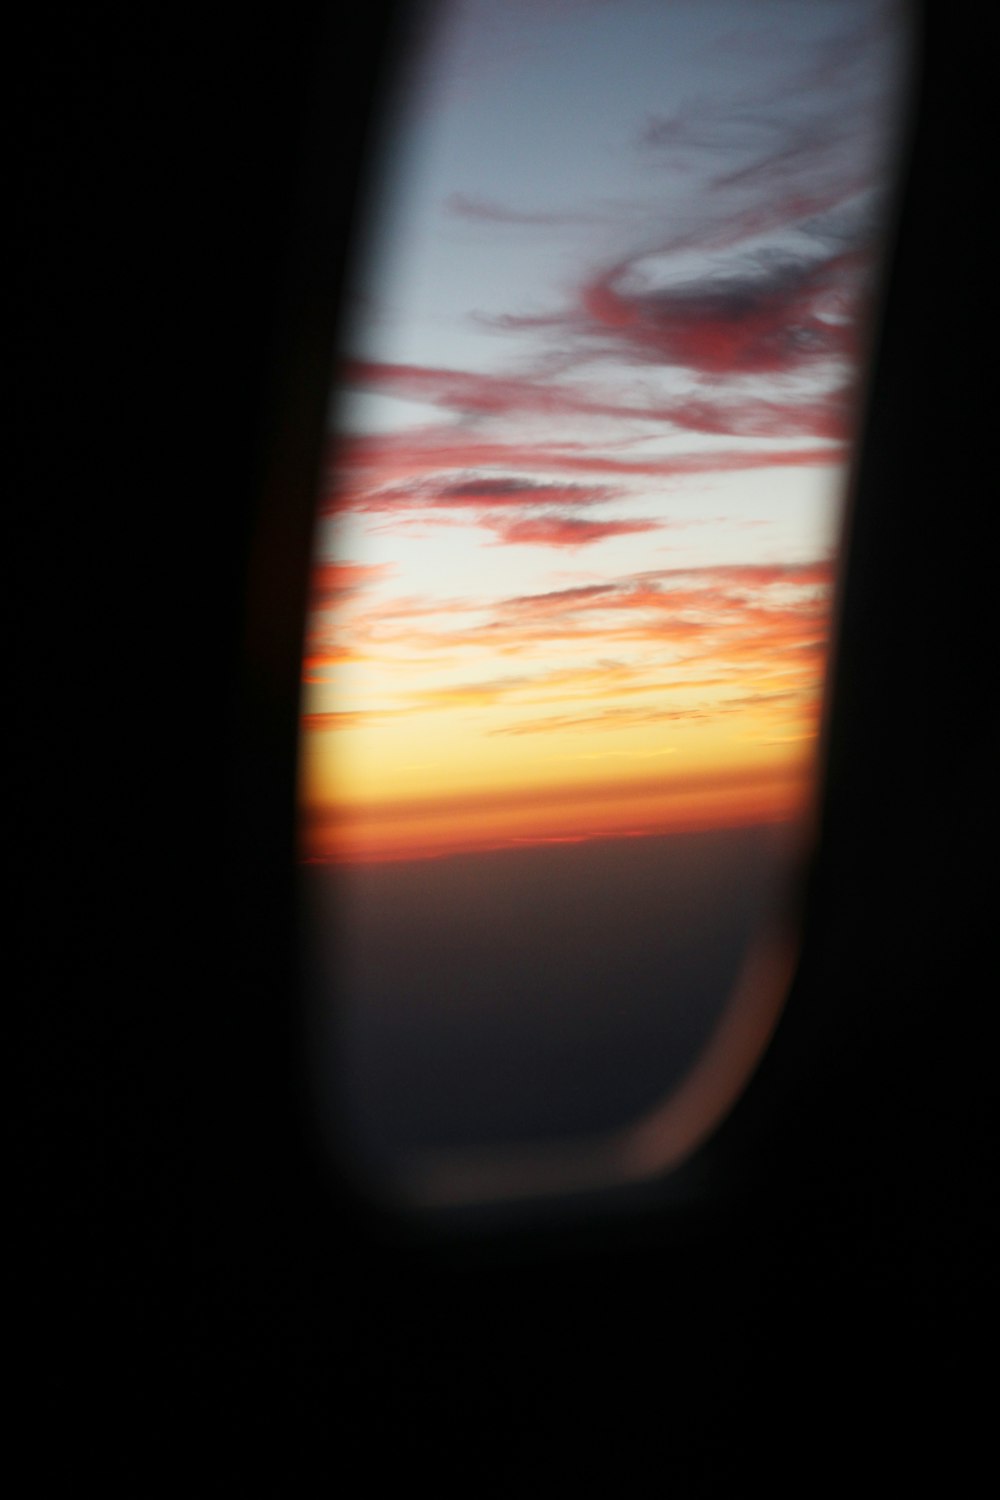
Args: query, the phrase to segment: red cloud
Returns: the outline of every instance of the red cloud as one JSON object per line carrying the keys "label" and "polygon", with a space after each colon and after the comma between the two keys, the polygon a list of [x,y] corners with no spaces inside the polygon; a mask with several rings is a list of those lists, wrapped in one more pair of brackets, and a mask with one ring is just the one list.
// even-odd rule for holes
{"label": "red cloud", "polygon": [[406,510],[418,511],[503,509],[528,510],[554,506],[573,510],[594,505],[616,498],[616,491],[608,487],[534,480],[510,475],[476,475],[456,477],[450,473],[374,489],[360,495],[352,508],[368,512],[396,513]]}
{"label": "red cloud", "polygon": [[[756,469],[826,465],[840,461],[843,452],[835,446],[775,449],[732,448],[675,455],[625,458],[594,451],[581,443],[541,444],[490,441],[457,435],[453,428],[441,426],[416,432],[341,438],[332,445],[328,484],[322,503],[327,511],[343,509],[391,513],[406,509],[447,508],[450,486],[465,486],[470,500],[478,483],[483,502],[493,507],[498,497],[487,488],[497,478],[507,484],[511,470],[668,478]],[[530,479],[519,478],[521,503],[537,504],[558,498]],[[610,498],[606,490],[590,488],[582,493],[575,487],[566,497],[576,506]],[[417,485],[417,476],[434,476]]]}
{"label": "red cloud", "polygon": [[666,570],[624,577],[609,583],[512,597],[497,603],[488,622],[466,635],[485,634],[498,648],[515,649],[538,641],[601,639],[611,648],[625,642],[656,642],[686,647],[686,661],[725,657],[729,662],[777,660],[791,650],[797,653],[796,664],[813,671],[810,655],[823,648],[827,627],[831,565],[823,560],[805,564],[744,566]]}
{"label": "red cloud", "polygon": [[342,440],[334,447],[330,486],[323,501],[328,512],[352,511],[395,518],[397,526],[418,517],[421,524],[452,524],[455,513],[462,513],[506,544],[579,547],[615,537],[656,531],[667,523],[661,519],[580,515],[596,506],[627,497],[626,492],[602,484],[524,476],[511,470],[580,472],[590,477],[678,477],[749,469],[828,464],[839,454],[837,448],[731,449],[635,459],[589,451],[579,445],[514,444],[483,441],[455,434],[452,428],[440,427],[413,432]]}
{"label": "red cloud", "polygon": [[639,520],[598,521],[555,515],[514,519],[501,515],[493,516],[483,517],[483,524],[493,530],[501,541],[508,544],[529,544],[562,547],[577,547],[616,536],[640,533],[659,529],[658,522]]}
{"label": "red cloud", "polygon": [[[781,438],[805,436],[841,439],[847,435],[851,392],[840,386],[823,394],[782,400],[731,391],[723,400],[705,393],[649,402],[630,401],[521,375],[501,375],[389,362],[350,360],[341,367],[341,378],[346,385],[425,402],[461,415],[498,416],[517,413],[555,417],[593,416],[628,422],[639,421],[682,431],[739,436]],[[590,297],[610,322],[626,329],[634,315],[623,306],[616,311],[611,293],[596,287],[582,292],[585,306]]]}
{"label": "red cloud", "polygon": [[362,564],[345,561],[320,563],[313,570],[310,580],[310,586],[313,607],[324,607],[338,603],[385,578],[394,571],[392,564]]}
{"label": "red cloud", "polygon": [[[348,506],[362,512],[392,515],[418,513],[422,522],[452,523],[451,512],[466,512],[468,519],[492,532],[501,543],[577,547],[616,536],[660,530],[663,523],[647,519],[581,519],[575,512],[615,498],[616,491],[602,486],[529,480],[514,476],[492,475],[465,478],[437,477],[372,488],[359,487]],[[318,570],[316,586],[319,603],[332,602],[355,590],[385,568],[364,570],[345,565]]]}
{"label": "red cloud", "polygon": [[630,289],[628,282],[636,262],[625,261],[589,282],[581,291],[582,334],[637,359],[682,367],[709,377],[784,374],[824,361],[854,357],[857,353],[856,321],[852,314],[851,287],[868,258],[856,251],[831,254],[811,262],[800,256],[737,264],[726,274],[706,275],[699,281],[656,289]]}
{"label": "red cloud", "polygon": [[615,691],[645,691],[643,687],[623,687],[623,672],[662,684],[663,660],[689,667],[701,663],[698,678],[753,670],[757,688],[761,674],[788,673],[796,684],[815,683],[827,635],[832,564],[825,559],[803,563],[671,569],[627,575],[601,583],[508,597],[491,604],[466,600],[389,600],[350,622],[351,641],[356,651],[391,651],[395,644],[425,650],[438,657],[489,643],[490,649],[511,656],[556,642],[600,643],[603,653],[629,654],[634,645],[658,649],[641,667],[612,663],[599,669],[615,675]]}

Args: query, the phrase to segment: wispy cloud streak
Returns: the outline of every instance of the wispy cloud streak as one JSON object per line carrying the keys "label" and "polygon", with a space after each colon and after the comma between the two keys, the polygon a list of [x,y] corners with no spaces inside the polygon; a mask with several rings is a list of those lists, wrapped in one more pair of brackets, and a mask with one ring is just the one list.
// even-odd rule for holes
{"label": "wispy cloud streak", "polygon": [[[533,417],[598,417],[665,430],[728,436],[783,438],[803,436],[842,439],[848,430],[849,390],[841,387],[818,396],[798,395],[795,399],[752,395],[746,392],[723,401],[709,392],[643,401],[552,383],[530,375],[498,374],[354,359],[344,362],[340,374],[345,385],[433,405],[460,417],[493,417],[528,414]],[[600,306],[605,303],[604,322],[621,327],[645,316],[641,301],[617,295],[610,287],[615,271],[604,273],[604,287],[584,288],[583,299],[597,302],[596,321],[600,322]],[[727,297],[732,306],[738,293],[732,287],[714,292],[717,314],[724,310]],[[682,313],[688,327],[702,315],[693,296]],[[780,310],[770,309],[769,318],[782,329]],[[661,328],[669,324],[666,307],[660,307]],[[681,310],[684,296],[678,293],[677,306]],[[656,334],[649,328],[646,336],[652,341]]]}
{"label": "wispy cloud streak", "polygon": [[[826,559],[801,564],[659,569],[581,585],[494,600],[451,600],[446,610],[429,602],[384,601],[351,622],[354,648],[384,662],[400,656],[399,689],[377,712],[498,709],[500,718],[485,729],[490,734],[524,734],[590,725],[608,727],[681,718],[710,717],[761,704],[814,703],[818,689],[817,665],[825,651],[832,567]],[[401,664],[417,651],[430,660],[519,660],[520,670],[413,692]],[[545,663],[553,648],[598,646],[604,654],[596,664],[553,668]],[[558,713],[526,720],[509,719],[509,710],[531,704],[551,710],[562,701],[591,706],[588,712]],[[637,695],[663,700],[656,710],[621,705]],[[677,689],[697,698],[680,708],[665,701]]]}
{"label": "wispy cloud streak", "polygon": [[486,223],[545,228],[588,226],[607,222],[608,214],[578,210],[528,210],[463,192],[455,192],[446,199],[445,209],[451,216]]}

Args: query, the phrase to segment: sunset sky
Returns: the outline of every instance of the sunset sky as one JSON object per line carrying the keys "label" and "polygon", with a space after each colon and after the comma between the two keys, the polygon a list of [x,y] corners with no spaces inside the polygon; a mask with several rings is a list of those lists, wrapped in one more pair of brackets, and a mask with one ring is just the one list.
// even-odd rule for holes
{"label": "sunset sky", "polygon": [[795,815],[808,785],[828,636],[830,595],[867,305],[886,196],[902,38],[896,6],[821,0],[453,0],[433,14],[389,132],[336,377],[306,653],[302,785],[305,858],[375,862],[529,843],[763,822]]}

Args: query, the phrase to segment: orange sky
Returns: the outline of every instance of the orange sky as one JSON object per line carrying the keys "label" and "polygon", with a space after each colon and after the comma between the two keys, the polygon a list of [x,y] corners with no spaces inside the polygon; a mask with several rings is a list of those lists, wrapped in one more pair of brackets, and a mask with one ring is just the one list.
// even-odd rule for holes
{"label": "orange sky", "polygon": [[489,601],[452,599],[445,605],[393,595],[377,565],[338,567],[318,567],[304,730],[304,853],[310,859],[400,859],[559,838],[655,833],[790,817],[807,793],[827,623],[830,568],[826,563],[794,566],[742,565],[655,570]]}

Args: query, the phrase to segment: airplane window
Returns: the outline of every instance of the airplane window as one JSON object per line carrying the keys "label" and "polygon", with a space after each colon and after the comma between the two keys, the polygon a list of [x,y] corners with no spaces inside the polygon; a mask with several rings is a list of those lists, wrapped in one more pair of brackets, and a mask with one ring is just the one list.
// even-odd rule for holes
{"label": "airplane window", "polygon": [[334,1143],[376,1194],[442,1203],[597,1187],[669,1168],[695,1149],[739,1096],[777,1021],[795,960],[788,897],[809,853],[839,540],[899,142],[909,12],[883,0],[676,0],[449,0],[423,11],[376,164],[332,389],[329,461],[320,505],[306,655],[301,767],[301,841],[316,1019],[313,1056],[317,1094]]}

